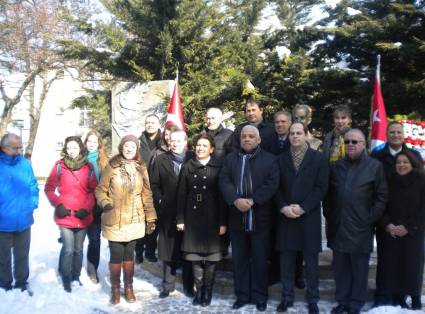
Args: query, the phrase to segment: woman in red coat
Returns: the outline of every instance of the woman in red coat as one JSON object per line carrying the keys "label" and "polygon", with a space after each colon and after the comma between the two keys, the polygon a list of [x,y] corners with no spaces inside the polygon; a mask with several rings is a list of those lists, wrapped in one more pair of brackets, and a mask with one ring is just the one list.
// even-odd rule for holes
{"label": "woman in red coat", "polygon": [[79,281],[79,278],[82,266],[83,254],[83,245],[87,230],[93,220],[93,209],[95,205],[94,189],[95,189],[97,182],[93,167],[87,160],[87,153],[80,137],[74,136],[66,137],[63,152],[60,154],[64,157],[56,162],[47,180],[45,187],[45,192],[50,202],[55,208],[54,219],[60,230],[62,242],[62,248],[60,253],[59,270],[65,291],[71,292],[71,281]]}

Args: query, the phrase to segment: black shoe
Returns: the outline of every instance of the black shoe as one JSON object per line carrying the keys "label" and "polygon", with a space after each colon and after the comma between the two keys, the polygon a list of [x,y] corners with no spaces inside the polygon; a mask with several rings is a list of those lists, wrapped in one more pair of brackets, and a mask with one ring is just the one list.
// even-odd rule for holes
{"label": "black shoe", "polygon": [[297,289],[301,289],[301,290],[305,289],[306,285],[304,280],[301,276],[301,278],[296,278],[294,284],[294,285]]}
{"label": "black shoe", "polygon": [[201,305],[203,301],[203,295],[202,288],[200,287],[198,288],[197,289],[197,290],[195,294],[195,296],[193,300],[192,305],[196,306],[197,305]]}
{"label": "black shoe", "polygon": [[184,290],[184,295],[189,298],[194,298],[195,295],[194,290]]}
{"label": "black shoe", "polygon": [[339,314],[348,313],[349,309],[350,310],[347,306],[340,304],[339,304],[331,310],[331,314]]}
{"label": "black shoe", "polygon": [[233,305],[232,308],[232,309],[236,310],[241,308],[248,304],[248,302],[240,300],[236,300]]}
{"label": "black shoe", "polygon": [[80,280],[79,277],[73,277],[72,280],[72,282],[76,282],[80,285],[78,286],[83,286],[83,285]]}
{"label": "black shoe", "polygon": [[69,293],[71,293],[72,292],[71,283],[70,281],[64,281],[63,284],[64,290]]}
{"label": "black shoe", "polygon": [[152,254],[147,255],[149,254],[145,254],[145,257],[148,261],[152,263],[156,263],[158,260],[158,259],[155,255],[155,254],[150,255]]}
{"label": "black shoe", "polygon": [[167,298],[169,296],[170,292],[166,290],[164,290],[160,292],[159,297],[160,298]]}
{"label": "black shoe", "polygon": [[264,312],[267,308],[267,303],[265,302],[261,302],[256,304],[257,311],[262,312]]}
{"label": "black shoe", "polygon": [[23,292],[27,290],[27,284],[15,284],[13,288],[14,289],[20,289],[21,292]]}
{"label": "black shoe", "polygon": [[289,309],[287,308],[293,307],[293,301],[282,301],[278,306],[276,309],[277,312],[285,312]]}
{"label": "black shoe", "polygon": [[136,256],[135,261],[136,264],[142,264],[144,260],[143,256]]}
{"label": "black shoe", "polygon": [[319,314],[319,309],[317,303],[309,303],[308,306],[308,313],[311,314]]}
{"label": "black shoe", "polygon": [[360,314],[360,310],[358,309],[352,309],[350,308],[347,313],[350,314]]}

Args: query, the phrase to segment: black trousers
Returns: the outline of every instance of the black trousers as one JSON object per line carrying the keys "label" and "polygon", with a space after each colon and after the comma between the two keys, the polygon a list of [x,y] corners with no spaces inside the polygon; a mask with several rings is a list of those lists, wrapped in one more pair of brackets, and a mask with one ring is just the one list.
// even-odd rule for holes
{"label": "black trousers", "polygon": [[[280,266],[282,289],[282,300],[290,301],[294,301],[294,287],[296,263],[298,253],[297,251],[285,250],[280,253]],[[309,303],[317,303],[319,300],[319,278],[318,257],[318,253],[304,253],[306,285],[306,301]]]}
{"label": "black trousers", "polygon": [[379,262],[383,260],[384,253],[382,246],[385,231],[379,228],[376,229],[377,253],[377,258],[378,264],[377,262],[376,277],[376,288],[374,297],[376,304],[384,305],[384,304],[388,305],[392,305],[392,293],[387,288],[385,284],[385,273],[381,263]]}
{"label": "black trousers", "polygon": [[193,274],[192,263],[185,260],[181,262],[163,262],[163,283],[162,281],[163,290],[171,292],[174,291],[175,287],[176,275],[176,270],[182,265],[182,279],[184,292],[185,291],[193,292],[194,279]]}
{"label": "black trousers", "polygon": [[87,273],[90,275],[88,276],[96,274],[99,264],[100,257],[101,239],[101,212],[94,212],[94,220],[92,224],[88,227],[87,232],[88,241],[89,239],[87,250]]}
{"label": "black trousers", "polygon": [[[31,227],[21,232],[0,232],[0,287],[7,290],[12,288],[13,277],[14,278],[16,287],[21,287],[26,286],[29,275],[29,255],[31,236]],[[12,252],[13,254],[13,268],[12,265]]]}
{"label": "black trousers", "polygon": [[353,309],[360,310],[365,303],[367,295],[369,265],[370,253],[346,253],[335,251],[333,251],[333,260],[332,264],[334,272],[336,288],[335,294],[335,298],[338,303],[349,307]]}
{"label": "black trousers", "polygon": [[152,234],[147,234],[142,238],[137,240],[135,252],[136,252],[136,257],[140,259],[143,258],[143,253],[146,256],[152,257],[156,255],[155,254],[157,247],[157,241],[159,232],[159,228],[156,228]]}
{"label": "black trousers", "polygon": [[247,233],[243,231],[237,231],[231,230],[230,235],[232,251],[234,274],[234,287],[236,298],[241,301],[248,302],[259,303],[266,302],[268,297],[268,258],[269,252],[270,234],[269,230],[259,231],[251,233]]}

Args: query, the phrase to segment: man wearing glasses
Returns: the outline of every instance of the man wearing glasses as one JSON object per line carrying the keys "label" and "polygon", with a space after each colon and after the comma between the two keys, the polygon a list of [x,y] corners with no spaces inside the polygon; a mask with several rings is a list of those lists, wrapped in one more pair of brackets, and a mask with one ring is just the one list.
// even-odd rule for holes
{"label": "man wearing glasses", "polygon": [[[29,275],[29,251],[30,247],[31,227],[34,221],[33,216],[33,212],[38,206],[38,185],[30,163],[22,155],[22,142],[20,137],[14,134],[10,133],[3,136],[0,142],[0,257],[0,287],[7,291],[13,288],[23,291],[28,290],[27,283]],[[12,270],[12,248],[13,250],[13,273]],[[12,285],[14,279],[14,285]]]}
{"label": "man wearing glasses", "polygon": [[327,233],[328,245],[333,251],[333,267],[336,287],[335,296],[338,305],[332,309],[331,314],[347,313],[354,314],[359,313],[365,302],[367,294],[368,275],[370,254],[373,249],[373,232],[375,223],[381,216],[385,208],[387,197],[387,188],[383,165],[375,159],[368,156],[366,150],[366,142],[363,132],[357,129],[352,129],[344,134],[344,144],[346,148],[346,156],[334,163],[331,167],[328,195],[323,203],[324,212],[327,222]]}

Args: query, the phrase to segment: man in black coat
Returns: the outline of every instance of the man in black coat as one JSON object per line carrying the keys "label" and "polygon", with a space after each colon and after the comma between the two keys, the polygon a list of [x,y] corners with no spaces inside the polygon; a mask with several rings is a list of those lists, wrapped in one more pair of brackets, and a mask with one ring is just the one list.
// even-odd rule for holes
{"label": "man in black coat", "polygon": [[292,116],[291,113],[285,110],[280,110],[282,111],[277,111],[274,115],[274,127],[275,131],[268,141],[262,145],[263,149],[275,155],[279,155],[288,150],[290,146],[288,135],[292,120]]}
{"label": "man in black coat", "polygon": [[176,130],[170,134],[170,151],[159,155],[153,165],[152,172],[150,176],[151,186],[155,208],[159,219],[159,226],[158,257],[163,263],[163,284],[160,298],[166,298],[175,289],[176,270],[182,262],[183,270],[182,274],[184,292],[188,297],[193,297],[193,276],[191,263],[181,259],[181,250],[182,232],[177,231],[176,225],[177,205],[177,191],[180,172],[183,164],[190,159],[195,157],[191,151],[186,152],[187,136],[185,132],[180,130]]}
{"label": "man in black coat", "polygon": [[235,129],[231,139],[231,151],[239,152],[241,145],[240,141],[241,131],[244,126],[249,125],[255,126],[259,131],[261,142],[260,147],[264,148],[269,145],[269,143],[272,139],[275,132],[273,124],[263,119],[263,108],[261,107],[261,103],[253,99],[249,99],[245,105],[245,116],[247,121],[237,126]]}
{"label": "man in black coat", "polygon": [[[394,169],[395,155],[400,152],[409,152],[419,160],[422,164],[422,158],[419,152],[407,147],[404,141],[404,132],[403,125],[396,121],[392,121],[387,126],[387,142],[381,150],[374,151],[371,153],[371,157],[375,158],[383,164],[387,180],[389,180],[392,174],[392,170]],[[397,304],[405,306],[405,296],[399,296],[399,300],[393,300],[390,292],[385,290],[384,286],[385,278],[385,274],[379,262],[383,257],[384,255],[382,251],[381,246],[385,238],[386,231],[379,225],[377,225],[376,230],[377,252],[378,262],[376,274],[376,286],[374,307],[375,306]]]}
{"label": "man in black coat", "polygon": [[368,276],[370,254],[373,249],[373,232],[375,224],[381,216],[385,209],[388,191],[383,167],[380,162],[368,156],[366,152],[366,141],[363,133],[357,129],[352,129],[344,134],[344,142],[346,149],[346,156],[331,166],[328,195],[323,203],[324,212],[327,222],[327,233],[328,245],[333,251],[333,266],[336,286],[335,297],[339,305],[332,309],[331,314],[347,313],[354,314],[359,313],[365,302],[367,294]]}
{"label": "man in black coat", "polygon": [[233,133],[230,129],[224,128],[222,124],[223,113],[220,109],[215,107],[212,107],[207,110],[206,115],[206,122],[207,126],[205,128],[202,132],[210,136],[214,139],[215,145],[213,156],[218,160],[222,160],[230,150],[230,144],[231,137]]}
{"label": "man in black coat", "polygon": [[219,178],[219,185],[225,201],[229,207],[229,229],[232,248],[232,253],[234,268],[234,285],[236,300],[233,305],[233,309],[238,309],[250,302],[255,302],[258,311],[265,311],[267,307],[268,290],[267,279],[267,261],[269,250],[271,221],[273,217],[273,208],[272,199],[277,189],[279,181],[279,170],[274,156],[259,147],[261,140],[258,128],[248,125],[242,129],[240,141],[241,148],[240,152],[233,152],[226,156]]}
{"label": "man in black coat", "polygon": [[[145,131],[141,135],[139,139],[140,141],[140,152],[142,157],[147,167],[150,163],[151,158],[154,150],[159,148],[161,144],[161,137],[160,122],[158,117],[154,114],[150,114],[145,117]],[[153,233],[150,234],[137,241],[135,250],[136,256],[136,263],[143,263],[143,254],[145,250],[145,257],[151,262],[156,262],[157,258],[155,253],[157,246],[158,228],[156,228]]]}

